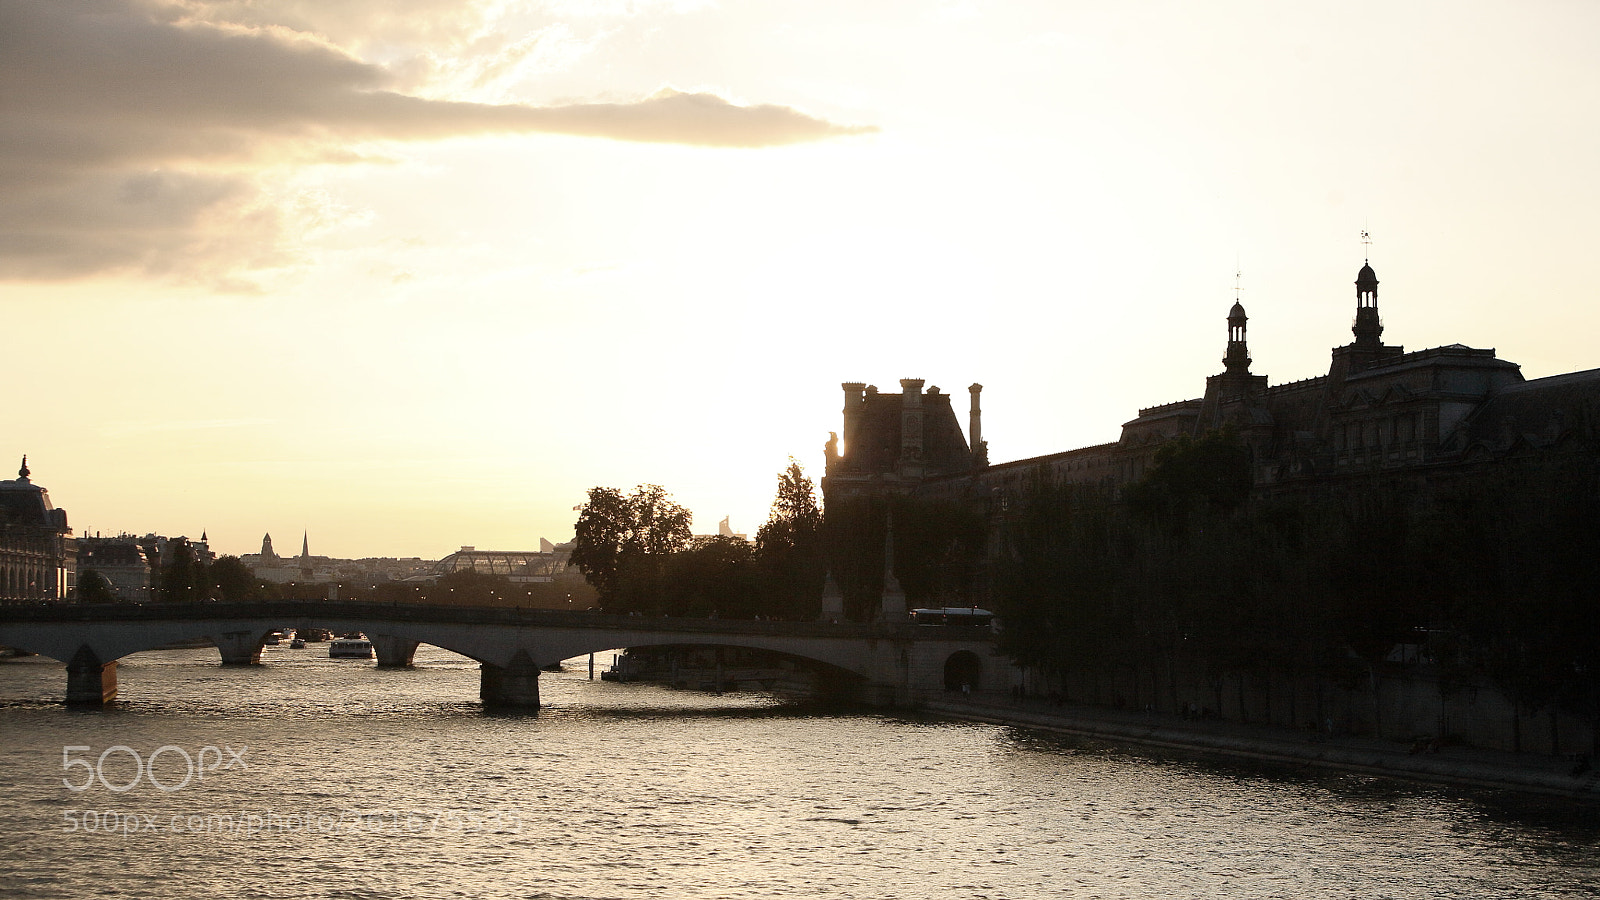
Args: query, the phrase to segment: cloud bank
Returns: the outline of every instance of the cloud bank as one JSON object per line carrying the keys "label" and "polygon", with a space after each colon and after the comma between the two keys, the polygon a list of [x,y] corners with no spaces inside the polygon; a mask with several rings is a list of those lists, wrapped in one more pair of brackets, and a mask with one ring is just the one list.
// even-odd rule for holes
{"label": "cloud bank", "polygon": [[268,167],[360,160],[362,144],[489,134],[550,133],[628,141],[756,149],[876,130],[832,123],[783,105],[739,105],[712,94],[662,91],[640,101],[547,106],[471,103],[407,95],[390,69],[357,58],[325,39],[283,27],[201,21],[174,7],[119,0],[79,3],[0,0],[0,192],[0,278],[59,279],[127,269],[163,276],[226,279],[226,272],[282,264],[284,235],[339,214],[335,208],[273,196],[261,175]]}

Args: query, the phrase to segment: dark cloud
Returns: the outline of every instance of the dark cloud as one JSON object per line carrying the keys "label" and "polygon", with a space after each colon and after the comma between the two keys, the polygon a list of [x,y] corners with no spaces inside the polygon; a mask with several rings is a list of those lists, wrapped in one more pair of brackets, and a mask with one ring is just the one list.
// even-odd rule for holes
{"label": "dark cloud", "polygon": [[632,141],[747,148],[791,144],[874,130],[832,123],[777,105],[740,106],[714,95],[664,91],[641,101],[544,107],[453,102],[400,94],[393,73],[316,38],[279,28],[227,26],[181,18],[171,8],[111,0],[81,3],[0,0],[0,188],[9,198],[0,208],[0,277],[55,278],[130,267],[152,272],[183,271],[185,254],[232,252],[201,229],[232,224],[254,240],[273,233],[273,215],[250,206],[261,201],[252,181],[259,166],[358,158],[350,146],[370,141],[419,140],[488,133],[556,133]]}

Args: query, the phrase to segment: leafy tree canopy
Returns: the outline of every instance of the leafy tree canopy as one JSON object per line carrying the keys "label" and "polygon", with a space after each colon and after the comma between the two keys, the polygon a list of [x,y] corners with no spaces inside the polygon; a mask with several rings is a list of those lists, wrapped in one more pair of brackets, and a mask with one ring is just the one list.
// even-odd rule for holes
{"label": "leafy tree canopy", "polygon": [[78,573],[76,585],[77,596],[80,601],[88,603],[107,603],[116,602],[118,598],[109,580],[96,570],[86,569]]}
{"label": "leafy tree canopy", "polygon": [[575,526],[575,540],[571,559],[601,595],[602,602],[614,599],[628,571],[687,547],[691,539],[692,513],[672,500],[660,485],[640,485],[629,496],[614,488],[596,487],[591,489]]}

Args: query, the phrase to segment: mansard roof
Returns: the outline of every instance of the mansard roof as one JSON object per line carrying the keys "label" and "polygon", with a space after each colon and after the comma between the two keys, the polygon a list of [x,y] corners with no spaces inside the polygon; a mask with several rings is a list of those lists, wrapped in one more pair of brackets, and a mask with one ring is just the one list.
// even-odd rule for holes
{"label": "mansard roof", "polygon": [[17,478],[12,480],[0,480],[0,524],[45,528],[53,530],[66,530],[66,514],[64,510],[56,510],[51,503],[46,489],[32,483],[28,476],[28,471],[25,463]]}
{"label": "mansard roof", "polygon": [[[846,438],[846,469],[857,472],[882,472],[892,470],[901,456],[905,393],[883,393],[868,389],[855,413],[857,424],[854,434]],[[930,476],[966,472],[972,468],[970,451],[951,403],[951,396],[931,387],[921,397],[919,414],[923,423],[922,460]]]}
{"label": "mansard roof", "polygon": [[1592,443],[1596,438],[1596,426],[1600,421],[1600,368],[1521,382],[1500,388],[1479,407],[1445,443],[1445,449],[1463,454],[1475,448],[1499,456],[1520,447],[1545,448],[1572,438]]}

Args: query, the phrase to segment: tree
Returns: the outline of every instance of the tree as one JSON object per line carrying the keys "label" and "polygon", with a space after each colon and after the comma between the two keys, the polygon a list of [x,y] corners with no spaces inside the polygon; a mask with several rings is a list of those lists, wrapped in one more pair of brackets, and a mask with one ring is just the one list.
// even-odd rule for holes
{"label": "tree", "polygon": [[687,547],[691,538],[690,526],[692,517],[689,511],[672,500],[664,489],[657,485],[641,485],[625,497],[617,488],[592,487],[575,526],[575,537],[571,563],[577,566],[599,593],[602,605],[616,607],[621,605],[623,583],[649,582],[659,576],[660,563],[668,555]]}
{"label": "tree", "polygon": [[245,601],[258,599],[261,593],[261,585],[251,569],[236,556],[225,555],[216,559],[211,565],[209,579],[216,588],[220,599],[226,601]]}
{"label": "tree", "polygon": [[159,593],[163,602],[197,602],[209,596],[210,587],[206,575],[206,566],[197,556],[185,537],[169,539],[164,555],[163,566],[160,576]]}
{"label": "tree", "polygon": [[895,497],[892,503],[894,536],[894,573],[912,606],[973,606],[986,540],[986,523],[970,504],[957,499]]}
{"label": "tree", "polygon": [[451,572],[439,577],[436,582],[426,588],[426,602],[439,605],[468,606],[484,606],[501,605],[501,596],[511,594],[512,584],[508,576],[485,574],[463,569]]}
{"label": "tree", "polygon": [[820,610],[820,597],[826,573],[826,558],[823,545],[823,514],[816,500],[813,483],[796,460],[791,457],[787,468],[779,474],[777,491],[768,521],[756,532],[756,553],[765,586],[767,612],[800,619],[814,618]]}
{"label": "tree", "polygon": [[1152,466],[1142,479],[1129,487],[1126,497],[1132,509],[1176,535],[1186,531],[1191,517],[1198,513],[1233,510],[1247,499],[1252,486],[1249,452],[1230,429],[1209,432],[1198,438],[1180,436],[1161,445],[1154,455]]}
{"label": "tree", "polygon": [[661,578],[640,601],[647,609],[676,616],[739,618],[751,618],[763,612],[753,549],[750,544],[738,537],[712,536],[696,540],[691,548],[672,553],[663,563]]}
{"label": "tree", "polygon": [[82,602],[89,603],[114,603],[119,599],[113,587],[107,578],[97,571],[92,569],[86,569],[78,573],[76,585],[77,598]]}

